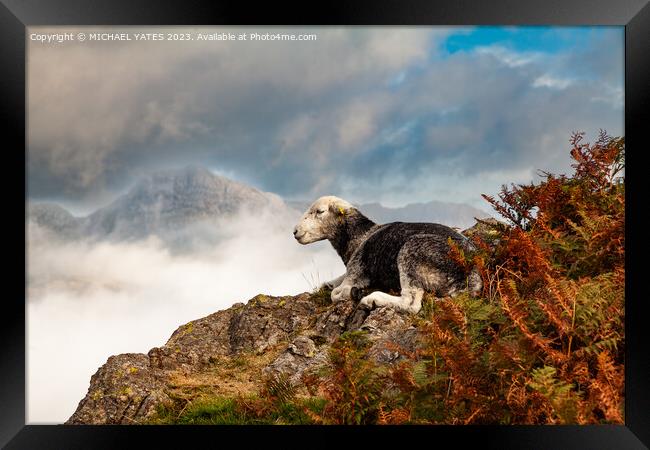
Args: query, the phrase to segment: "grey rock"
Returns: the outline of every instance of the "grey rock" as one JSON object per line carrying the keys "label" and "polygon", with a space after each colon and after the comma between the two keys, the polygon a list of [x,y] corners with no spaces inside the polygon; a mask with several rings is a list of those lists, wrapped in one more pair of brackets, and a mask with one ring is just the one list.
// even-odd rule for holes
{"label": "grey rock", "polygon": [[301,377],[304,372],[324,367],[327,363],[327,348],[323,347],[319,349],[311,338],[304,336],[299,336],[287,347],[285,351],[263,370],[264,374],[278,377],[282,374],[288,376],[290,382],[295,385],[301,384]]}
{"label": "grey rock", "polygon": [[510,227],[505,223],[491,217],[475,218],[475,224],[469,228],[465,229],[460,233],[471,239],[477,237],[478,237],[492,249],[496,248],[500,242],[502,236]]}
{"label": "grey rock", "polygon": [[317,348],[313,340],[305,336],[299,336],[289,345],[288,351],[295,355],[302,356],[308,358],[312,358],[316,353]]}
{"label": "grey rock", "polygon": [[393,363],[416,349],[418,334],[411,315],[384,307],[370,311],[360,308],[353,301],[321,306],[308,292],[295,296],[277,297],[258,295],[245,304],[239,303],[229,308],[180,326],[163,346],[153,348],[146,354],[126,354],[113,356],[92,376],[88,392],[67,424],[135,424],[145,422],[154,416],[157,408],[172,401],[169,393],[175,376],[179,374],[190,376],[213,376],[211,370],[226,359],[241,355],[266,361],[257,368],[259,375],[276,376],[283,374],[294,384],[300,384],[302,375],[326,366],[331,343],[346,331],[365,330],[372,343],[369,355],[380,363]]}
{"label": "grey rock", "polygon": [[141,423],[154,415],[158,406],[170,402],[169,398],[165,392],[165,384],[156,371],[151,369],[148,356],[142,354],[123,354],[109,357],[106,363],[92,376],[88,393],[80,402],[75,412],[65,424],[136,424]]}

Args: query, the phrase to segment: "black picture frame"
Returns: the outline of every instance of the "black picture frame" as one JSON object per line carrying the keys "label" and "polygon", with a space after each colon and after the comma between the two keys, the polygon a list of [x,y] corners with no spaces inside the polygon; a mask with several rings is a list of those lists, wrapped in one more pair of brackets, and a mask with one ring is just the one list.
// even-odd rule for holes
{"label": "black picture frame", "polygon": [[[178,1],[166,0],[0,0],[0,109],[2,122],[5,126],[3,155],[5,164],[2,191],[12,207],[5,220],[7,241],[13,245],[6,261],[12,273],[4,279],[12,288],[4,299],[2,309],[0,375],[0,444],[9,449],[28,448],[127,448],[138,446],[186,448],[195,440],[205,440],[211,447],[226,444],[225,438],[234,439],[239,445],[253,438],[285,446],[337,445],[356,436],[388,444],[425,442],[429,445],[440,445],[449,438],[455,446],[474,443],[482,448],[508,448],[545,449],[568,448],[638,449],[650,447],[650,355],[642,340],[644,324],[641,264],[647,247],[641,234],[643,203],[641,156],[644,150],[643,132],[650,122],[648,111],[650,104],[650,7],[647,0],[537,0],[438,0],[376,0],[283,4],[264,2],[252,6],[244,2],[195,0]],[[252,25],[272,24],[297,25],[625,25],[625,129],[627,152],[626,183],[631,184],[626,190],[626,384],[625,425],[579,426],[512,426],[356,427],[268,427],[86,426],[25,425],[25,284],[21,285],[19,270],[25,269],[25,253],[18,238],[25,235],[24,224],[14,216],[26,206],[25,73],[26,27],[34,25]]]}

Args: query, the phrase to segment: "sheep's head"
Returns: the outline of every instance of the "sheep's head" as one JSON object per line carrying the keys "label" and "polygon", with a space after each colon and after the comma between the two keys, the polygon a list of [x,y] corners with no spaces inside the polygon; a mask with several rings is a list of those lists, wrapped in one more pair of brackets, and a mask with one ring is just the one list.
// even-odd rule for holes
{"label": "sheep's head", "polygon": [[333,237],[337,228],[344,222],[346,214],[349,214],[353,207],[349,202],[334,196],[324,196],[315,201],[306,211],[294,229],[293,233],[296,240],[302,244],[307,244]]}

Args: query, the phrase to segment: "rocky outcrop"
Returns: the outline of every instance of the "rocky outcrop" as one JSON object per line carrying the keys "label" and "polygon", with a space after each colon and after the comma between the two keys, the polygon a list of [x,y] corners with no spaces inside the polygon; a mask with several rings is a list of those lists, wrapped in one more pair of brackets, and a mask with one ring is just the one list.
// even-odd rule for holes
{"label": "rocky outcrop", "polygon": [[[183,325],[174,332],[165,345],[151,349],[146,355],[132,353],[113,356],[92,376],[87,394],[80,402],[67,424],[136,424],[146,422],[156,415],[159,408],[173,401],[172,397],[182,397],[189,388],[211,393],[245,393],[260,387],[265,377],[285,375],[292,383],[299,384],[303,373],[326,365],[329,346],[345,331],[365,330],[371,343],[369,355],[378,362],[390,364],[403,358],[405,353],[414,351],[418,344],[417,316],[384,307],[368,311],[353,301],[330,304],[328,292],[279,297],[257,295],[245,304],[238,303],[229,308]],[[483,224],[467,233],[492,234],[491,224]]]}
{"label": "rocky outcrop", "polygon": [[92,376],[88,393],[80,403],[76,411],[67,423],[76,424],[119,424],[138,423],[149,418],[156,413],[157,406],[170,400],[165,392],[164,378],[151,368],[149,359],[146,355],[129,353],[110,357],[104,365]]}
{"label": "rocky outcrop", "polygon": [[[125,354],[113,356],[92,376],[88,392],[66,424],[135,424],[145,422],[155,415],[157,408],[171,401],[169,392],[179,376],[199,378],[214,372],[214,367],[237,356],[262,359],[266,356],[273,355],[259,371],[258,378],[284,374],[296,384],[304,372],[326,364],[329,345],[345,331],[366,329],[374,343],[370,353],[380,361],[389,362],[399,358],[399,354],[385,349],[383,344],[388,341],[394,341],[412,350],[415,343],[415,328],[411,325],[412,317],[385,307],[370,311],[358,308],[354,302],[321,305],[326,296],[305,293],[295,296],[275,297],[258,295],[245,304],[239,303],[227,309],[183,325],[175,331],[164,346],[151,349],[147,354]],[[217,385],[225,381],[213,376],[211,382]]]}

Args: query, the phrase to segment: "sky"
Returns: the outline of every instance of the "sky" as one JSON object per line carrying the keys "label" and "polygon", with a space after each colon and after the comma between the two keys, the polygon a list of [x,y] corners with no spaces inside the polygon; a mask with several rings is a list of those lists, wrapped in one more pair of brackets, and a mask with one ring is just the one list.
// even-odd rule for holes
{"label": "sky", "polygon": [[439,27],[181,28],[56,28],[30,27],[30,33],[125,32],[199,33],[230,32],[235,34],[272,32],[316,34],[316,41],[73,41],[45,43],[28,38],[28,198],[59,202],[80,215],[109,202],[143,174],[152,170],[198,164],[218,173],[290,199],[310,200],[329,193],[357,202],[379,202],[388,207],[433,200],[461,202],[489,210],[480,193],[495,194],[503,184],[535,181],[538,170],[569,173],[568,141],[573,131],[583,131],[593,139],[601,128],[613,135],[623,135],[623,27]]}
{"label": "sky", "polygon": [[[503,184],[534,182],[538,170],[570,173],[569,142],[572,132],[583,131],[593,139],[601,128],[616,136],[623,134],[623,27],[550,28],[546,27],[456,27],[166,28],[28,28],[28,200],[57,202],[81,216],[113,200],[141,176],[155,170],[201,165],[216,173],[292,200],[310,201],[322,195],[337,195],[357,204],[377,202],[393,207],[432,200],[466,203],[490,212],[480,193],[495,194]],[[154,236],[138,242],[60,241],[30,222],[26,246],[28,279],[27,326],[27,419],[29,423],[62,423],[69,417],[88,390],[89,377],[113,354],[147,351],[163,344],[178,326],[258,295],[292,295],[312,289],[344,272],[344,265],[327,242],[298,246],[290,232],[297,218],[256,211],[255,216],[239,216],[214,228],[231,237],[192,255],[174,255]],[[197,41],[197,35],[219,32],[315,34],[316,41]],[[135,41],[134,34],[143,33],[190,33],[191,41]],[[102,32],[129,33],[131,41],[78,41],[77,35]],[[43,42],[35,39],[71,33],[76,40]]]}

